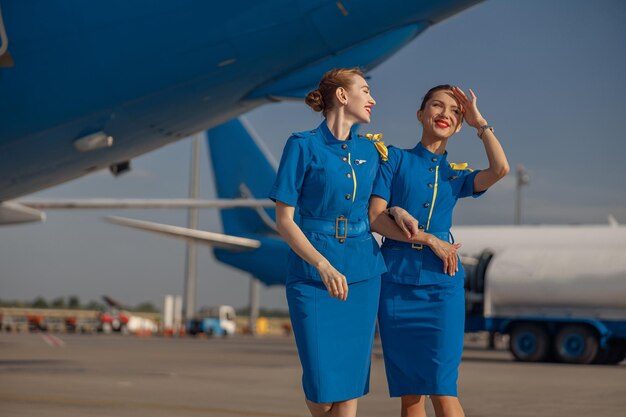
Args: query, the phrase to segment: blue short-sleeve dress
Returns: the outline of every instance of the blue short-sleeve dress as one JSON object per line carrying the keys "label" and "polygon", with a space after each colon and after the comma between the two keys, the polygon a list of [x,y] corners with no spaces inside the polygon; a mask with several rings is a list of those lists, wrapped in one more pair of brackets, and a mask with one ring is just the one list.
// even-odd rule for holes
{"label": "blue short-sleeve dress", "polygon": [[319,404],[356,398],[368,393],[371,354],[380,289],[380,276],[386,269],[379,247],[369,230],[368,207],[374,179],[378,172],[379,154],[371,141],[352,132],[348,140],[337,140],[324,121],[318,128],[311,131],[296,133],[287,140],[283,153],[275,182],[269,194],[271,199],[296,207],[295,221],[314,247],[341,273],[345,275],[349,286],[348,298],[344,302],[330,297],[317,270],[291,250],[289,255],[286,291],[294,333],[303,370],[302,382],[306,398]]}
{"label": "blue short-sleeve dress", "polygon": [[[438,395],[457,396],[457,380],[463,345],[465,310],[464,287],[464,272],[459,261],[459,270],[453,277],[444,273],[442,261],[426,246],[409,244],[386,238],[381,249],[389,272],[383,274],[379,312],[379,325],[390,395],[394,397],[405,395]],[[371,193],[386,200],[390,206],[402,207],[418,220],[420,228],[447,242],[453,241],[450,232],[453,208],[459,198],[482,196],[483,192],[474,192],[474,178],[479,171],[468,170],[466,165],[448,164],[446,151],[443,155],[431,153],[419,143],[410,151],[389,147],[389,160],[381,165]]]}

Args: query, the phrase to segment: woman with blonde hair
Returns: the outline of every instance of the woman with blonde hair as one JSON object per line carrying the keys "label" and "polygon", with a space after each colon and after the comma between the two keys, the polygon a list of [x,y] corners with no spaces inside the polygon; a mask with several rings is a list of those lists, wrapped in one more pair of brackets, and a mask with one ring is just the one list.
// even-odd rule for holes
{"label": "woman with blonde hair", "polygon": [[307,94],[306,103],[316,111],[321,112],[326,117],[316,129],[293,134],[286,142],[275,183],[269,195],[276,203],[276,220],[279,232],[292,249],[289,256],[286,291],[292,323],[303,371],[302,382],[307,404],[312,416],[333,416],[352,417],[356,415],[357,398],[368,393],[371,356],[380,287],[380,276],[386,269],[377,243],[370,232],[368,217],[368,205],[374,179],[378,171],[379,161],[378,144],[353,132],[354,124],[370,123],[372,107],[376,104],[370,93],[370,87],[359,69],[333,69],[323,76],[317,89]]}

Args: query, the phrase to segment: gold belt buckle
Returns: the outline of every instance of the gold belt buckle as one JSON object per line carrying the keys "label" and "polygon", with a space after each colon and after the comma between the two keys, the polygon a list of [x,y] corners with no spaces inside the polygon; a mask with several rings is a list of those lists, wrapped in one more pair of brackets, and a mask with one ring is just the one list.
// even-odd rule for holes
{"label": "gold belt buckle", "polygon": [[[341,216],[335,219],[335,238],[339,239],[343,239],[347,238],[348,226],[348,219],[343,216]],[[339,235],[339,226],[340,222],[344,222],[344,231],[343,235]]]}

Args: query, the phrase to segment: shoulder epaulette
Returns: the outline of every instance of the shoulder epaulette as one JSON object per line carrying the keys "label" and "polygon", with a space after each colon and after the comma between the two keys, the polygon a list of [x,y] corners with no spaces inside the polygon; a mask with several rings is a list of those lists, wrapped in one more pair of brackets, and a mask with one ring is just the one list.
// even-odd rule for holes
{"label": "shoulder epaulette", "polygon": [[294,132],[293,131],[292,136],[298,137],[302,137],[302,138],[306,137],[311,136],[317,133],[317,131],[315,130],[306,130],[308,131]]}
{"label": "shoulder epaulette", "polygon": [[359,137],[367,139],[373,142],[374,145],[380,156],[382,162],[388,161],[388,150],[384,143],[384,141],[380,140],[384,137],[382,133],[370,134],[372,133],[368,133],[363,135],[359,135]]}
{"label": "shoulder epaulette", "polygon": [[462,171],[466,171],[473,172],[473,169],[469,168],[468,163],[466,162],[464,163],[449,163],[450,168],[453,170]]}

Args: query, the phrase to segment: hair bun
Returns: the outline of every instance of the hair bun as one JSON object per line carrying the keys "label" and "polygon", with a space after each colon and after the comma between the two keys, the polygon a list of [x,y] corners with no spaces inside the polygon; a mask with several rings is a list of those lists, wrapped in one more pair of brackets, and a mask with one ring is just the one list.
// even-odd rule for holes
{"label": "hair bun", "polygon": [[314,111],[319,112],[323,111],[325,107],[323,97],[318,88],[308,93],[305,99],[305,103],[313,109]]}

